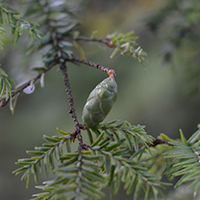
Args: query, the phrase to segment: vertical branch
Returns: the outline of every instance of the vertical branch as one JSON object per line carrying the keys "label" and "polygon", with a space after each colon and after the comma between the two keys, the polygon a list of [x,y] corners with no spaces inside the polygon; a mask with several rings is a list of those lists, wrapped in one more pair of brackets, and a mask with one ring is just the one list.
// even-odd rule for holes
{"label": "vertical branch", "polygon": [[73,98],[71,92],[71,90],[68,78],[67,72],[67,68],[65,63],[62,63],[60,68],[61,68],[63,76],[64,84],[65,84],[65,88],[68,98],[69,105],[70,109],[69,107],[69,112],[72,116],[73,120],[75,124],[75,127],[76,129],[74,133],[74,137],[76,137],[77,135],[79,142],[79,150],[85,149],[84,146],[82,138],[80,128],[81,130],[82,125],[80,124],[79,124],[75,111]]}

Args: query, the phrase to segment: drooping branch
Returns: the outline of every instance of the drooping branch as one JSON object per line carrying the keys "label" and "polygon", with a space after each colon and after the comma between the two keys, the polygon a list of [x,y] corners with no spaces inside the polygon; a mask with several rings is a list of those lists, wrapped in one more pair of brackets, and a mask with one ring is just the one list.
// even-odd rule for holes
{"label": "drooping branch", "polygon": [[[20,93],[26,88],[32,84],[36,82],[40,79],[43,74],[45,74],[61,61],[65,61],[76,62],[84,64],[95,68],[105,72],[110,76],[111,74],[114,75],[115,75],[115,73],[113,69],[107,68],[103,66],[102,66],[97,63],[90,61],[79,58],[73,57],[69,57],[65,55],[61,55],[63,56],[59,58],[55,58],[55,60],[50,64],[41,72],[35,77],[32,79],[28,81],[17,89],[12,93],[12,97],[14,97]],[[7,105],[7,104],[10,100],[10,98],[8,99],[2,99],[0,103],[0,107],[3,107]]]}
{"label": "drooping branch", "polygon": [[[47,66],[48,67],[41,72],[35,77],[32,79],[28,81],[17,89],[12,93],[12,97],[13,97],[19,94],[20,93],[26,88],[32,84],[33,84],[40,79],[43,74],[45,74],[54,67],[57,63],[56,61],[53,62]],[[2,100],[0,104],[0,107],[4,107],[10,100],[10,98],[6,99],[8,100],[4,99]]]}

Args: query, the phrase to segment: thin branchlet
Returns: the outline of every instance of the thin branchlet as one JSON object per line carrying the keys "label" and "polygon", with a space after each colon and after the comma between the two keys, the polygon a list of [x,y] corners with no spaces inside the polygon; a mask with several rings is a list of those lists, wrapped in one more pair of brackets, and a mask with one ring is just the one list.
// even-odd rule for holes
{"label": "thin branchlet", "polygon": [[74,41],[72,40],[76,41],[80,41],[91,42],[97,42],[102,43],[108,46],[108,47],[112,47],[115,48],[116,46],[117,45],[113,45],[113,43],[111,39],[109,38],[94,38],[82,36],[75,37],[71,37],[67,36],[63,37],[62,36],[57,38],[60,40],[67,40]]}
{"label": "thin branchlet", "polygon": [[84,145],[80,129],[83,127],[79,122],[76,115],[74,106],[74,102],[71,92],[71,90],[68,78],[67,69],[66,65],[67,64],[63,63],[62,62],[60,67],[63,75],[64,85],[65,83],[65,88],[68,98],[69,105],[70,109],[69,107],[69,112],[72,116],[73,120],[75,124],[76,131],[74,132],[74,136],[78,136],[77,137],[79,141],[79,149],[80,151],[84,149],[85,149],[85,143]]}
{"label": "thin branchlet", "polygon": [[[79,58],[73,57],[69,57],[65,56],[63,57],[65,61],[77,62],[80,63],[93,67],[97,69],[101,69],[99,70],[109,73],[112,69],[102,66],[100,64],[90,61]],[[114,73],[114,70],[113,71]]]}
{"label": "thin branchlet", "polygon": [[172,144],[168,143],[170,142],[164,139],[156,138],[157,139],[153,140],[152,144],[150,144],[150,147],[155,147],[160,144],[166,144],[170,146],[172,146]]}
{"label": "thin branchlet", "polygon": [[[45,74],[54,67],[57,63],[55,60],[54,62],[53,62],[50,64],[41,72],[35,77],[32,79],[28,81],[17,89],[17,90],[12,93],[12,97],[13,97],[19,94],[20,92],[21,94],[23,90],[28,87],[32,84],[36,82],[40,79],[43,74]],[[6,99],[8,100],[3,99],[0,104],[2,104],[3,106],[0,105],[0,107],[1,107],[5,106],[10,100],[10,98]]]}
{"label": "thin branchlet", "polygon": [[200,161],[200,155],[198,151],[196,151],[193,147],[192,149],[198,160],[199,163]]}

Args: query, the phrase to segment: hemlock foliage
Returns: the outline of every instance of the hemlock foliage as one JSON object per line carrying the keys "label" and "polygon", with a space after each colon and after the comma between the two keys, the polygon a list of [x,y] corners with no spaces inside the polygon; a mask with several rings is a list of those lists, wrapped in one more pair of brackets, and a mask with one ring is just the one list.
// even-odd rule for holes
{"label": "hemlock foliage", "polygon": [[[200,167],[200,130],[196,131],[187,141],[180,130],[181,140],[173,140],[163,134],[155,138],[145,132],[144,126],[136,125],[132,125],[126,121],[118,119],[108,123],[102,123],[91,130],[78,122],[75,111],[67,72],[67,63],[69,62],[85,64],[109,73],[111,69],[102,66],[94,62],[86,60],[85,53],[78,41],[103,43],[109,48],[113,48],[114,50],[110,57],[113,58],[119,53],[123,55],[130,55],[144,66],[146,54],[136,42],[138,38],[131,32],[126,34],[118,33],[109,34],[106,38],[100,38],[97,31],[93,32],[90,37],[83,36],[77,30],[78,23],[76,19],[77,12],[81,9],[81,1],[59,0],[28,0],[24,2],[27,10],[22,18],[19,13],[5,5],[2,0],[0,6],[0,33],[5,35],[5,27],[6,22],[11,28],[11,34],[15,36],[14,44],[15,46],[26,31],[32,37],[32,43],[28,50],[33,52],[42,50],[44,53],[43,58],[44,66],[40,68],[33,68],[39,73],[36,77],[30,80],[19,87],[13,88],[14,82],[10,80],[6,72],[0,68],[0,106],[2,107],[9,103],[11,111],[13,112],[19,96],[24,89],[28,87],[32,88],[35,82],[40,80],[42,88],[44,85],[44,75],[55,66],[59,66],[59,68],[62,73],[70,108],[69,112],[72,116],[75,123],[75,132],[69,133],[56,128],[60,135],[52,136],[44,136],[45,143],[40,147],[36,146],[34,150],[27,150],[28,158],[19,159],[16,163],[20,167],[13,172],[15,175],[22,174],[22,180],[26,180],[26,187],[28,187],[30,178],[32,175],[37,185],[39,177],[43,177],[44,172],[47,176],[51,171],[56,175],[57,179],[45,181],[43,185],[36,187],[42,190],[41,193],[33,194],[33,199],[37,200],[48,199],[73,199],[77,200],[88,199],[100,199],[105,196],[101,188],[110,187],[110,199],[114,199],[122,183],[127,194],[133,193],[133,199],[138,200],[143,193],[145,200],[153,199],[167,198],[164,194],[164,189],[170,185],[170,182],[163,182],[162,179],[165,175],[170,179],[176,176],[180,177],[179,181],[175,184],[175,189],[184,183],[189,183],[189,187],[193,188],[194,198],[197,197],[200,187],[200,177],[199,173]],[[152,27],[159,24],[163,14],[159,13],[149,23]],[[81,134],[87,135],[89,143],[87,144],[83,142]],[[77,140],[79,144],[76,151],[72,151],[72,147]],[[175,1],[171,1],[165,11],[167,12],[171,4]],[[3,40],[1,36],[0,46],[3,47]],[[34,22],[27,20],[31,18]],[[197,22],[193,19],[193,23]]]}

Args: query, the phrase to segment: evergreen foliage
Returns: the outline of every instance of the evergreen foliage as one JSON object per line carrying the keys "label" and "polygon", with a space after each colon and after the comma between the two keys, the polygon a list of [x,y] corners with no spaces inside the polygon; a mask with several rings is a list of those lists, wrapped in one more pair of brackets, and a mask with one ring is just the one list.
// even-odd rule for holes
{"label": "evergreen foliage", "polygon": [[[138,149],[141,144],[148,148],[153,139],[150,135],[146,134],[142,126],[132,126],[127,122],[115,121],[108,123],[99,125],[98,129],[87,129],[87,134],[91,144],[86,146],[86,151],[71,152],[72,135],[59,129],[57,130],[64,135],[62,136],[44,136],[44,139],[49,143],[44,143],[42,147],[35,147],[35,151],[27,151],[27,154],[34,156],[30,158],[21,159],[20,158],[16,164],[22,166],[22,167],[13,172],[17,174],[24,172],[22,179],[27,179],[27,188],[28,186],[31,174],[33,173],[36,183],[38,179],[38,174],[43,177],[43,164],[47,175],[50,170],[58,174],[58,178],[51,181],[45,182],[45,186],[38,187],[46,193],[37,194],[35,199],[51,198],[54,199],[99,199],[104,196],[101,190],[103,187],[107,186],[111,187],[111,199],[113,199],[113,195],[117,193],[121,182],[125,183],[124,187],[129,195],[136,186],[136,189],[134,195],[134,199],[138,199],[142,188],[147,191],[145,199],[149,199],[152,192],[157,200],[159,194],[163,194],[159,188],[161,188],[170,184],[161,182],[160,181],[160,177],[148,172],[148,168],[145,167],[145,163],[138,160],[137,156],[139,151]],[[54,159],[60,163],[58,168],[55,169]],[[134,146],[136,153],[131,154]]]}
{"label": "evergreen foliage", "polygon": [[173,158],[172,162],[167,166],[167,170],[166,173],[169,177],[172,176],[182,176],[178,182],[176,183],[175,188],[176,188],[180,185],[186,182],[190,182],[192,183],[188,186],[194,188],[194,190],[193,197],[196,198],[198,194],[200,188],[200,184],[199,179],[200,181],[200,175],[198,172],[200,169],[200,164],[199,166],[200,160],[200,152],[199,154],[200,146],[199,138],[200,136],[200,130],[199,130],[191,136],[188,140],[185,139],[183,134],[181,131],[182,142],[174,142],[172,143],[174,147],[173,150],[171,150],[164,154],[166,158]]}
{"label": "evergreen foliage", "polygon": [[[0,98],[4,98],[5,100],[1,102],[1,105],[11,97],[12,97],[12,84],[16,84],[13,81],[8,78],[8,76],[4,70],[0,68]],[[11,109],[12,110],[13,110],[12,106]]]}
{"label": "evergreen foliage", "polygon": [[[41,40],[40,31],[36,28],[40,25],[38,25],[30,21],[24,19],[19,16],[20,13],[18,12],[17,11],[5,6],[1,3],[0,4],[0,34],[5,34],[5,29],[3,25],[4,25],[5,21],[11,26],[11,34],[14,35],[15,35],[14,44],[15,45],[16,45],[22,35],[25,31],[28,31],[33,40],[36,39],[40,41]],[[3,41],[0,41],[0,46],[2,49],[3,45]]]}
{"label": "evergreen foliage", "polygon": [[[82,36],[77,30],[78,23],[75,18],[76,13],[80,8],[80,1],[58,0],[60,1],[50,0],[26,0],[27,10],[25,14],[25,18],[31,18],[40,23],[39,31],[36,24],[19,17],[19,13],[1,4],[0,11],[12,28],[12,34],[15,34],[15,45],[26,29],[34,40],[29,49],[31,52],[42,50],[44,53],[43,57],[44,65],[42,68],[34,68],[39,73],[36,77],[30,80],[19,87],[14,89],[12,87],[13,82],[8,77],[5,71],[0,68],[0,106],[4,107],[9,101],[11,110],[13,111],[19,96],[25,88],[32,87],[35,82],[41,80],[41,86],[44,86],[44,75],[55,66],[58,66],[62,74],[66,92],[68,97],[69,107],[69,112],[72,116],[75,126],[74,132],[70,133],[57,129],[61,135],[51,136],[44,135],[45,143],[41,146],[26,152],[31,157],[20,159],[15,163],[21,167],[12,172],[17,175],[23,173],[21,180],[26,180],[27,188],[32,175],[37,184],[39,177],[43,177],[44,172],[47,176],[52,171],[56,176],[55,180],[45,181],[43,186],[36,186],[43,191],[33,195],[33,199],[37,200],[60,199],[73,199],[77,200],[92,199],[101,199],[104,195],[101,188],[110,187],[110,199],[114,199],[114,195],[116,195],[122,182],[127,194],[133,193],[133,199],[138,200],[144,193],[144,199],[148,200],[153,196],[156,200],[162,196],[166,199],[162,190],[171,184],[168,182],[163,182],[162,177],[166,174],[169,179],[174,176],[181,176],[175,187],[182,185],[183,183],[190,182],[190,187],[194,188],[194,197],[197,197],[200,187],[200,175],[199,177],[200,163],[199,130],[186,140],[181,131],[181,141],[173,140],[162,134],[157,138],[155,138],[145,132],[144,126],[137,125],[132,125],[126,121],[122,121],[118,119],[108,123],[103,123],[99,124],[93,128],[89,128],[79,122],[76,115],[68,77],[67,66],[68,62],[76,63],[81,63],[101,70],[101,71],[114,74],[114,70],[109,69],[91,61],[86,60],[85,54],[78,41],[103,43],[109,48],[114,48],[111,58],[115,57],[118,53],[130,55],[139,61],[142,65],[145,61],[145,54],[140,46],[136,43],[137,37],[133,36],[133,32],[123,34],[113,33],[104,38],[99,38],[98,33],[93,32],[91,37]],[[5,32],[3,27],[4,21],[2,17],[0,20],[0,29],[1,33]],[[89,144],[83,143],[82,133],[87,136]],[[76,151],[71,151],[75,141],[79,143]],[[160,16],[157,24],[163,19]],[[39,34],[42,33],[42,40]],[[165,9],[171,9],[170,6]]]}

